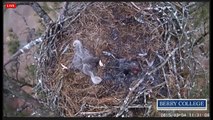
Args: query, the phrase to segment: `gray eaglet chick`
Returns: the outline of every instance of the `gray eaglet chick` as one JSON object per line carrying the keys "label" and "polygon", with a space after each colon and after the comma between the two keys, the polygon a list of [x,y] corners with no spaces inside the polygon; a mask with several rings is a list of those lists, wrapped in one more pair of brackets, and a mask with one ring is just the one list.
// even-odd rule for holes
{"label": "gray eaglet chick", "polygon": [[92,82],[95,84],[98,84],[103,80],[99,77],[94,75],[93,69],[96,65],[98,61],[98,58],[97,57],[93,57],[89,52],[87,49],[83,48],[83,47],[82,43],[78,40],[76,40],[73,42],[74,50],[74,57],[72,61],[73,67],[79,70],[85,74],[91,77]]}

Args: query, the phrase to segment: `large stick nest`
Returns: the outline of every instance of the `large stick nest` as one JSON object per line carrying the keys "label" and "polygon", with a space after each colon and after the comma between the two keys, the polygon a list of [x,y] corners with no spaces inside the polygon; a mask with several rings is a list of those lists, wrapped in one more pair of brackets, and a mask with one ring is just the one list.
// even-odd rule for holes
{"label": "large stick nest", "polygon": [[[191,38],[185,31],[191,30],[187,23],[189,21],[187,7],[177,3],[105,3],[100,2],[90,4],[83,3],[73,3],[69,6],[72,12],[66,13],[74,19],[68,20],[61,30],[51,39],[45,41],[40,47],[38,53],[39,57],[38,62],[38,72],[37,74],[38,84],[35,89],[39,99],[53,110],[58,110],[62,116],[85,116],[89,117],[94,116],[139,116],[152,116],[156,111],[155,105],[157,98],[188,98],[188,91],[191,85],[191,81],[195,72],[195,62],[190,56],[190,50],[193,46]],[[104,65],[102,68],[99,64],[96,68],[96,75],[104,79],[100,84],[95,85],[91,82],[90,77],[78,71],[72,69],[71,64],[74,53],[72,44],[74,40],[80,40],[85,48],[89,50],[92,55],[98,57]],[[124,70],[121,65],[128,65],[134,63],[136,68]]]}

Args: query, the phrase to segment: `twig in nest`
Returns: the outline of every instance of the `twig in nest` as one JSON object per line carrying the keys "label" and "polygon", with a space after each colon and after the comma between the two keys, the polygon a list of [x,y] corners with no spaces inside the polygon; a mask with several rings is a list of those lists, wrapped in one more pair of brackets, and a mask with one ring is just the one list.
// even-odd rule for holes
{"label": "twig in nest", "polygon": [[185,43],[180,47],[175,48],[172,52],[169,53],[167,58],[166,58],[164,62],[155,69],[149,72],[148,75],[149,75],[155,72],[166,64],[168,61],[174,54],[178,49],[182,48],[187,44]]}
{"label": "twig in nest", "polygon": [[130,88],[130,91],[124,101],[120,108],[120,110],[116,115],[116,117],[119,117],[125,110],[130,102],[130,100],[129,100],[131,95],[132,95],[134,90],[143,82],[145,77],[147,74],[147,72],[143,77],[143,78],[139,80],[137,84],[132,88]]}
{"label": "twig in nest", "polygon": [[65,2],[63,8],[62,12],[60,16],[60,18],[61,20],[65,18],[67,16],[67,12],[69,4],[69,2]]}
{"label": "twig in nest", "polygon": [[169,8],[169,10],[174,18],[175,18],[177,22],[179,27],[180,27],[181,32],[183,33],[187,40],[191,37],[188,37],[187,33],[184,31],[183,25],[180,21],[177,15],[177,11],[176,7],[169,2],[166,3],[170,4],[173,9],[174,11],[175,9],[175,13],[171,10]]}
{"label": "twig in nest", "polygon": [[[95,108],[100,109],[105,109],[114,108],[118,109],[121,107],[119,106],[96,106],[88,105],[88,107],[94,108],[97,109]],[[126,107],[130,108],[128,109],[135,108],[148,108],[146,106],[142,105],[131,105]]]}
{"label": "twig in nest", "polygon": [[144,117],[150,116],[149,115],[151,112],[152,104],[148,104],[150,105],[146,105],[147,110],[144,115]]}
{"label": "twig in nest", "polygon": [[136,9],[140,11],[141,10],[137,5],[136,6],[134,2],[130,2]]}
{"label": "twig in nest", "polygon": [[164,67],[162,67],[162,69],[165,81],[166,85],[169,98],[171,98],[171,95],[168,83],[167,77],[165,73]]}
{"label": "twig in nest", "polygon": [[153,70],[149,72],[146,72],[146,73],[137,83],[134,87],[130,88],[130,90],[122,105],[121,106],[120,110],[116,115],[116,117],[119,117],[125,110],[130,102],[131,102],[130,97],[131,97],[133,93],[144,80],[147,75],[148,75],[148,76],[152,74],[165,65],[174,54],[177,50],[185,46],[186,44],[186,43],[184,44],[180,47],[175,48],[172,52],[170,52],[168,56],[162,64],[161,64]]}
{"label": "twig in nest", "polygon": [[[89,117],[94,116],[99,116],[100,117],[104,114],[109,113],[107,114],[111,113],[110,114],[115,110],[111,109],[106,110],[97,112],[82,112],[79,114],[83,115],[87,115]],[[91,115],[92,116],[90,116],[90,115]]]}
{"label": "twig in nest", "polygon": [[81,13],[85,11],[88,6],[92,4],[90,3],[89,3],[77,14],[74,18],[72,17],[74,16],[67,17],[66,19],[62,19],[64,20],[60,22],[64,22],[72,18],[73,18],[69,23],[67,23],[69,24],[64,27],[65,28],[69,27],[71,23],[75,21],[81,14]]}

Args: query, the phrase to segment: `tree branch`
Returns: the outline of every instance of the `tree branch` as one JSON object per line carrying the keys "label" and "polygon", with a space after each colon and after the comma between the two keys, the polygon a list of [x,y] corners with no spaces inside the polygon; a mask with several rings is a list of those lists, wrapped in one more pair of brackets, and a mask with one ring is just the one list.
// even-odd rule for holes
{"label": "tree branch", "polygon": [[53,23],[53,21],[48,15],[41,7],[37,2],[33,2],[33,4],[31,4],[31,5],[33,9],[44,21],[46,25],[50,23]]}
{"label": "tree branch", "polygon": [[43,42],[44,37],[42,35],[41,37],[33,41],[32,41],[23,47],[24,48],[19,49],[19,51],[18,51],[13,55],[11,57],[8,61],[4,63],[4,67],[8,64],[14,60],[17,60],[15,59],[23,53],[26,53],[27,52],[34,46],[42,42]]}
{"label": "tree branch", "polygon": [[46,26],[47,25],[51,23],[53,23],[53,21],[49,16],[41,7],[37,2],[19,2],[15,5],[19,6],[20,5],[27,5],[31,6],[34,11],[38,14],[40,18],[44,20]]}

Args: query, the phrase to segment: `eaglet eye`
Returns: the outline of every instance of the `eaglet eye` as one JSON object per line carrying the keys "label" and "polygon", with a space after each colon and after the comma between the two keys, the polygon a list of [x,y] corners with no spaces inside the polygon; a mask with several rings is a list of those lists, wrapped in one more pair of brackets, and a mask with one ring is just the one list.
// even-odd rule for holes
{"label": "eaglet eye", "polygon": [[79,40],[75,40],[73,43],[74,48],[75,47],[81,45],[81,42]]}

